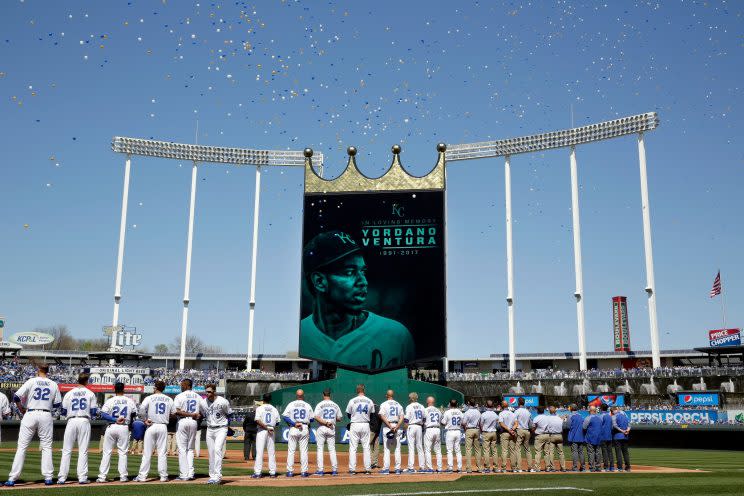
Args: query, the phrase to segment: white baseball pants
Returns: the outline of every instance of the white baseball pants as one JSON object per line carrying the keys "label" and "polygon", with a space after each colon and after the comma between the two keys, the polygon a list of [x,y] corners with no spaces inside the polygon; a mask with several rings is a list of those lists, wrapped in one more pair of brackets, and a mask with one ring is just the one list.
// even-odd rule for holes
{"label": "white baseball pants", "polygon": [[[225,446],[227,434],[227,426],[222,427],[208,427],[206,435],[206,440],[208,452],[209,476],[210,480],[215,480],[220,481],[222,477],[222,465],[225,452]],[[191,468],[193,469],[193,457]]]}
{"label": "white baseball pants", "polygon": [[446,430],[445,439],[447,454],[447,458],[448,470],[454,470],[453,465],[453,451],[455,455],[457,463],[457,470],[462,470],[462,458],[460,441],[461,441],[461,430]]}
{"label": "white baseball pants", "polygon": [[167,426],[164,424],[153,424],[146,429],[143,444],[143,452],[138,477],[144,479],[148,477],[154,446],[157,450],[158,462],[158,473],[161,478],[168,477],[167,456]]}
{"label": "white baseball pants", "polygon": [[401,470],[401,443],[402,431],[398,430],[392,438],[388,438],[387,435],[391,430],[387,427],[383,427],[382,433],[383,447],[383,470],[390,470],[391,449],[394,451],[395,465],[395,470]]}
{"label": "white baseball pants", "polygon": [[354,472],[356,471],[356,457],[358,444],[361,444],[363,453],[363,461],[365,471],[371,471],[370,436],[370,427],[368,423],[351,423],[349,434],[349,471]]}
{"label": "white baseball pants", "polygon": [[423,449],[423,443],[422,426],[417,424],[408,425],[406,436],[407,434],[408,456],[408,469],[413,472],[414,468],[415,455],[418,454],[418,465],[420,470],[425,470],[425,461]]}
{"label": "white baseball pants", "polygon": [[90,421],[87,417],[69,418],[65,430],[58,479],[66,480],[69,472],[70,461],[73,448],[76,442],[78,446],[77,474],[79,482],[88,480],[88,449],[91,431]]}
{"label": "white baseball pants", "polygon": [[309,434],[309,426],[304,423],[300,429],[294,427],[290,428],[288,435],[287,462],[287,472],[293,472],[295,452],[299,443],[301,472],[304,473],[308,472],[309,468],[308,456]]}
{"label": "white baseball pants", "polygon": [[315,434],[317,450],[317,471],[322,472],[324,469],[323,453],[325,444],[327,443],[332,472],[333,471],[337,471],[338,467],[337,458],[335,447],[335,428],[331,428],[324,426],[322,426],[317,429]]}
{"label": "white baseball pants", "polygon": [[436,427],[435,427],[425,429],[424,439],[423,443],[424,447],[426,466],[426,470],[433,470],[432,459],[432,450],[433,448],[436,455],[437,468],[438,472],[442,470],[441,434],[440,428]]}
{"label": "white baseball pants", "polygon": [[53,427],[53,420],[50,412],[37,410],[27,412],[23,417],[21,421],[17,449],[8,480],[13,481],[17,480],[22,471],[25,459],[26,451],[34,435],[38,434],[42,453],[41,458],[41,473],[45,479],[52,479],[54,470],[52,455]]}
{"label": "white baseball pants", "polygon": [[107,427],[104,436],[101,462],[98,477],[101,479],[106,479],[110,468],[110,463],[114,445],[117,449],[118,455],[118,470],[120,478],[124,478],[128,476],[127,463],[128,459],[127,455],[129,439],[129,429],[127,425],[112,424]]}
{"label": "white baseball pants", "polygon": [[179,478],[194,478],[194,449],[197,431],[197,422],[192,418],[182,418],[178,420],[176,435],[176,441],[178,454],[179,468]]}
{"label": "white baseball pants", "polygon": [[254,463],[254,473],[260,475],[262,471],[264,447],[267,449],[268,455],[268,464],[270,476],[276,474],[276,459],[275,450],[274,431],[263,430],[259,430],[256,435],[256,457]]}

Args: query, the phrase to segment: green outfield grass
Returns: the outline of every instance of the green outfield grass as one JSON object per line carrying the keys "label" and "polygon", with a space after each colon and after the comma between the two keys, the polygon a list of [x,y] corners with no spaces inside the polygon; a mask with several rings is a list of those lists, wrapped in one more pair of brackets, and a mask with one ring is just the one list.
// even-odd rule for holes
{"label": "green outfield grass", "polygon": [[[468,491],[460,494],[476,494],[483,491],[494,492],[499,489],[516,489],[569,487],[573,489],[546,492],[553,494],[588,494],[578,489],[613,495],[629,495],[648,494],[656,496],[671,495],[744,495],[744,452],[693,450],[644,449],[631,449],[631,457],[634,464],[705,470],[705,473],[659,474],[533,474],[464,477],[454,482],[439,482],[434,474],[429,482],[390,484],[346,485],[302,488],[302,496],[327,495],[342,496],[415,492],[419,494],[441,494],[448,491]],[[157,494],[161,496],[185,496],[201,494],[208,490],[224,494],[250,494],[262,496],[294,495],[298,493],[298,487],[276,488],[222,486],[218,487],[207,487],[201,484],[187,484],[175,482],[167,486],[162,484],[118,486],[93,484],[86,486],[67,485],[63,494],[80,494],[99,496]],[[39,472],[40,453],[34,450],[28,453],[22,479],[29,481],[42,481]],[[4,479],[11,464],[13,452],[0,452],[0,478]],[[96,452],[88,456],[92,479],[96,476],[100,457]],[[196,460],[196,471],[202,482],[206,481],[206,459]],[[225,467],[223,475],[249,475],[247,468]],[[140,458],[132,455],[129,459],[130,476],[136,473]],[[177,459],[170,457],[169,468],[171,475],[177,472]],[[116,458],[114,457],[109,477],[115,477]],[[73,454],[71,473],[73,480],[77,454]],[[55,470],[59,463],[59,451],[54,449]],[[13,492],[32,494],[32,490],[17,489]],[[2,448],[12,448],[11,443],[2,443]],[[152,477],[156,476],[153,463]],[[314,456],[311,452],[311,469]],[[232,443],[231,448],[239,447]]]}

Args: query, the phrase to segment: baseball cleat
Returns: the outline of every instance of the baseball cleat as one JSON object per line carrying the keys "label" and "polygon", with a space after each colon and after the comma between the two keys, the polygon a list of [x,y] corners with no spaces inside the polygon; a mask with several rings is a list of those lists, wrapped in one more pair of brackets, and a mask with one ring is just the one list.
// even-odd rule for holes
{"label": "baseball cleat", "polygon": [[[53,479],[49,478],[50,479],[45,479],[44,483],[46,486],[50,486],[54,484]],[[63,482],[64,484],[64,479]]]}
{"label": "baseball cleat", "polygon": [[14,481],[10,480],[7,480],[3,485],[7,487],[11,487],[15,486],[15,485]]}
{"label": "baseball cleat", "polygon": [[255,473],[251,475],[251,478],[257,479],[261,478],[261,474],[255,474]]}
{"label": "baseball cleat", "polygon": [[105,483],[107,482],[106,478],[100,477],[98,477],[95,482],[98,483]]}
{"label": "baseball cleat", "polygon": [[65,479],[58,479],[57,482],[58,485],[64,485],[66,481]]}
{"label": "baseball cleat", "polygon": [[134,478],[136,479],[132,479],[136,482],[145,482],[148,480],[145,478],[143,478],[139,476],[138,476]]}
{"label": "baseball cleat", "polygon": [[324,471],[319,470],[315,472],[314,475],[318,476],[322,476],[324,475]]}
{"label": "baseball cleat", "polygon": [[401,473],[402,473],[400,469],[396,469],[395,472],[396,475],[401,475]]}
{"label": "baseball cleat", "polygon": [[387,475],[391,474],[390,473],[390,471],[386,469],[383,469],[379,471],[378,474]]}
{"label": "baseball cleat", "polygon": [[279,476],[275,473],[270,473],[269,476],[271,478],[276,478]]}
{"label": "baseball cleat", "polygon": [[290,478],[294,476],[293,472],[287,472],[286,475],[286,477]]}
{"label": "baseball cleat", "polygon": [[160,482],[168,482],[169,480],[169,478],[167,477],[160,477]]}
{"label": "baseball cleat", "polygon": [[334,469],[331,473],[331,476],[338,476],[338,472],[335,470]]}
{"label": "baseball cleat", "polygon": [[301,475],[301,477],[306,478],[310,476],[311,475],[307,472],[302,472]]}
{"label": "baseball cleat", "polygon": [[449,469],[445,470],[445,473],[453,473],[453,470],[452,469]]}
{"label": "baseball cleat", "polygon": [[83,480],[79,480],[78,483],[78,484],[85,485],[83,484],[88,484],[91,482],[87,479]]}
{"label": "baseball cleat", "polygon": [[175,479],[174,480],[182,481],[186,481],[191,480],[187,477],[178,477]]}
{"label": "baseball cleat", "polygon": [[[129,478],[126,476],[122,476],[124,477],[120,477],[119,482],[120,482],[124,483],[129,482]],[[104,481],[105,483],[105,480]]]}
{"label": "baseball cleat", "polygon": [[352,470],[349,470],[348,474],[349,473],[351,475],[356,475],[356,471]]}

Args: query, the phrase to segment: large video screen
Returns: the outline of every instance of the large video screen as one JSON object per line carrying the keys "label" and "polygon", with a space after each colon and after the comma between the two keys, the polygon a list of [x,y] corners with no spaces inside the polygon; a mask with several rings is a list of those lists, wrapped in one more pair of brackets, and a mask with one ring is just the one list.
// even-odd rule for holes
{"label": "large video screen", "polygon": [[525,402],[525,407],[530,408],[538,407],[541,403],[540,399],[541,399],[540,395],[504,395],[503,400],[508,402],[509,407],[518,408],[519,404],[519,398],[524,398]]}
{"label": "large video screen", "polygon": [[606,404],[608,406],[617,406],[621,407],[626,406],[625,397],[625,393],[613,393],[609,394],[603,393],[601,394],[591,394],[587,395],[587,402],[588,406],[594,406],[598,407],[602,404]]}
{"label": "large video screen", "polygon": [[373,372],[402,367],[410,363],[444,357],[446,350],[446,324],[444,191],[418,191],[417,192],[353,193],[325,195],[306,194],[304,201],[302,280],[299,351],[301,357],[332,363],[351,369]]}

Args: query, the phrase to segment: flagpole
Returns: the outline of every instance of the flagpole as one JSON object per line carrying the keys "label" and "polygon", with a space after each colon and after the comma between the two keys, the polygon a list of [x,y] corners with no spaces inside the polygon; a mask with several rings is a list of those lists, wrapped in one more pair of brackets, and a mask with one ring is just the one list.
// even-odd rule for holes
{"label": "flagpole", "polygon": [[720,271],[719,269],[720,286],[721,306],[722,314],[723,330],[727,329],[726,328],[726,322],[725,301],[725,297],[724,290],[722,282],[722,277],[720,277]]}

